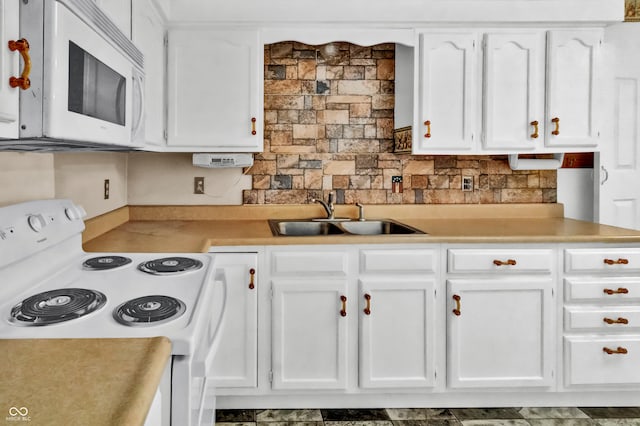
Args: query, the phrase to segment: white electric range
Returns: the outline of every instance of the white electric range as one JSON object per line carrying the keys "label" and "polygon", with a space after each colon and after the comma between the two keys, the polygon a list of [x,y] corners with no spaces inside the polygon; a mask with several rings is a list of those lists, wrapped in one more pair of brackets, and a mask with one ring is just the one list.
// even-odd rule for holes
{"label": "white electric range", "polygon": [[145,425],[213,425],[215,401],[207,377],[224,317],[226,286],[223,274],[213,271],[213,254],[145,253],[84,253],[81,244],[84,210],[68,200],[41,200],[0,208],[0,339],[103,338],[168,337],[172,344],[172,355]]}

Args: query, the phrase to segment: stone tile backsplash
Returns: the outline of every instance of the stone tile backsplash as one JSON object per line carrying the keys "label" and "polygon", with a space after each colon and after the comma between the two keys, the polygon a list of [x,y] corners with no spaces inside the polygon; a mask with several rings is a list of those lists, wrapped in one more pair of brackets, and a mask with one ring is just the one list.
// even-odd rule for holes
{"label": "stone tile backsplash", "polygon": [[[252,189],[243,191],[244,204],[287,204],[308,203],[313,198],[325,198],[329,191],[335,192],[339,203],[391,204],[442,203],[556,203],[556,171],[511,171],[505,156],[417,156],[393,153],[394,105],[394,44],[387,44],[365,47],[344,43],[335,43],[331,46],[311,46],[295,42],[284,42],[265,46],[264,112],[265,116],[265,152],[256,156],[254,165],[248,172],[252,177]],[[463,177],[472,177],[473,191],[461,191]]]}

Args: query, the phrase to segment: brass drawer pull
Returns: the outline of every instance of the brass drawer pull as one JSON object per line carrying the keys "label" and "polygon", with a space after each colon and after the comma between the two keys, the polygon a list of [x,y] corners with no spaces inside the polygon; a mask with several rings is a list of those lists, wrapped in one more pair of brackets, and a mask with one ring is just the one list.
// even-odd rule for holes
{"label": "brass drawer pull", "polygon": [[516,260],[512,259],[508,259],[507,261],[503,261],[499,260],[495,259],[497,260],[493,260],[493,264],[497,266],[504,266],[506,265],[513,266],[517,264]]}
{"label": "brass drawer pull", "polygon": [[628,294],[628,289],[624,288],[619,288],[616,290],[608,289],[604,289],[603,292],[609,295],[618,294]]}
{"label": "brass drawer pull", "polygon": [[27,40],[23,38],[19,40],[8,40],[8,48],[12,51],[18,51],[23,59],[24,67],[20,77],[10,76],[9,83],[10,87],[15,88],[19,88],[23,90],[26,90],[30,88],[30,81],[29,77],[31,70],[31,62],[29,50],[30,46]]}
{"label": "brass drawer pull", "polygon": [[342,317],[346,317],[347,315],[346,307],[347,297],[341,294],[340,299],[342,303],[342,308],[340,312],[340,314]]}
{"label": "brass drawer pull", "polygon": [[616,349],[612,349],[605,347],[603,347],[603,351],[610,355],[615,354],[627,354],[628,352],[628,350],[626,348],[622,347],[617,347]]}
{"label": "brass drawer pull", "polygon": [[461,298],[459,295],[455,295],[455,293],[452,297],[453,299],[456,303],[456,308],[451,311],[457,316],[460,316],[461,314],[461,304],[460,302]]}
{"label": "brass drawer pull", "polygon": [[560,120],[558,117],[554,117],[551,121],[555,124],[555,128],[551,133],[555,136],[559,135],[560,133],[560,129],[559,131],[560,125]]}
{"label": "brass drawer pull", "polygon": [[364,298],[366,301],[366,306],[364,310],[362,311],[366,314],[364,315],[370,315],[371,313],[371,295],[369,294],[364,294]]}
{"label": "brass drawer pull", "polygon": [[608,265],[620,264],[624,264],[625,265],[629,263],[628,259],[620,258],[616,260],[608,259],[604,259],[604,263]]}
{"label": "brass drawer pull", "polygon": [[424,124],[427,128],[427,131],[425,135],[423,136],[426,138],[431,138],[431,122],[432,121],[428,120],[424,122]]}
{"label": "brass drawer pull", "polygon": [[250,276],[249,289],[253,290],[255,287],[254,281],[255,273],[255,269],[253,268],[252,267],[249,271]]}
{"label": "brass drawer pull", "polygon": [[606,318],[606,317],[602,320],[608,324],[628,324],[628,319],[620,317],[619,317],[615,320],[610,318]]}
{"label": "brass drawer pull", "polygon": [[530,125],[534,126],[534,133],[529,136],[532,136],[530,137],[535,139],[539,137],[539,123],[537,120],[530,122]]}
{"label": "brass drawer pull", "polygon": [[256,135],[257,134],[256,129],[256,119],[257,118],[253,117],[251,119],[251,126],[252,128],[251,133],[252,135]]}

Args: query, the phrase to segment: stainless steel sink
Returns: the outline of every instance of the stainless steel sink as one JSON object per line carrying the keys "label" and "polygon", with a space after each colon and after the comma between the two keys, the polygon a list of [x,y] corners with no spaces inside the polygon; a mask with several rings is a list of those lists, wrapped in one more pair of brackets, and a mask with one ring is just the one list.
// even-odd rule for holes
{"label": "stainless steel sink", "polygon": [[341,223],[340,226],[348,233],[359,235],[370,235],[393,234],[424,234],[423,232],[410,226],[389,220],[372,220],[368,221],[354,221]]}
{"label": "stainless steel sink", "polygon": [[269,220],[269,224],[274,235],[291,236],[305,236],[328,235],[337,235],[345,233],[331,222],[320,222],[308,220]]}
{"label": "stainless steel sink", "polygon": [[404,224],[395,221],[389,220],[351,221],[329,222],[327,221],[319,222],[312,219],[303,219],[301,220],[268,220],[270,227],[274,236],[300,236],[341,235],[347,234],[356,235],[393,235],[424,234],[424,232]]}

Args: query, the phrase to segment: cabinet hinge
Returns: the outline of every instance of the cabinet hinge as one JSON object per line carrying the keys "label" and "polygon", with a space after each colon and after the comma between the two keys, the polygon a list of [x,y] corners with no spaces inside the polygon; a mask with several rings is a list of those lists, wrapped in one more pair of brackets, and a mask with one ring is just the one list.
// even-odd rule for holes
{"label": "cabinet hinge", "polygon": [[165,143],[168,139],[168,133],[166,129],[164,129],[163,132],[163,136]]}
{"label": "cabinet hinge", "polygon": [[471,136],[471,141],[473,142],[475,138],[475,135],[472,131]]}
{"label": "cabinet hinge", "polygon": [[274,382],[273,381],[273,371],[269,371],[268,378],[270,383]]}
{"label": "cabinet hinge", "polygon": [[169,43],[168,37],[168,33],[165,33],[163,41],[165,47],[168,47],[168,41]]}
{"label": "cabinet hinge", "polygon": [[552,287],[551,289],[551,293],[552,297],[555,297],[555,291]]}
{"label": "cabinet hinge", "polygon": [[476,40],[472,40],[472,47],[475,51],[476,45]]}
{"label": "cabinet hinge", "polygon": [[434,380],[438,379],[437,378],[437,372],[438,371],[434,370]]}

